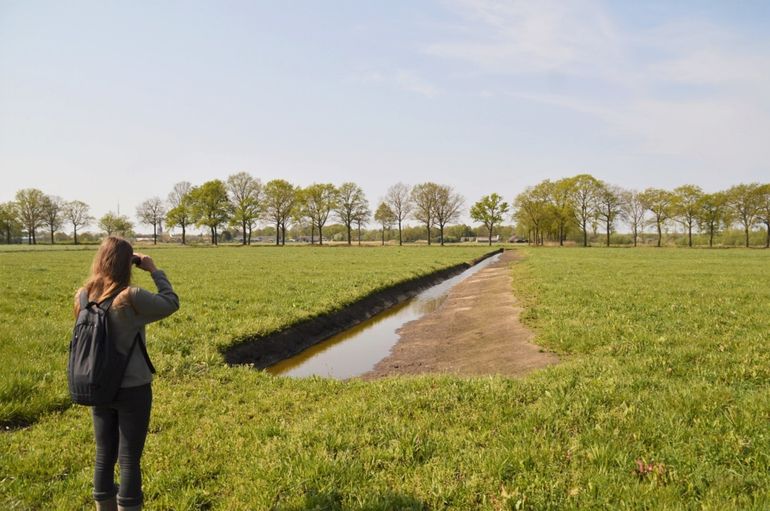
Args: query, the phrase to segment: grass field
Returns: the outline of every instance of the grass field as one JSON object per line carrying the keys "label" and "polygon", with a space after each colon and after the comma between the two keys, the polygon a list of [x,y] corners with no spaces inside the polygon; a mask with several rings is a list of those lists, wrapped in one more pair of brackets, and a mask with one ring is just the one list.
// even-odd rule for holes
{"label": "grass field", "polygon": [[[144,466],[148,509],[763,509],[770,507],[770,252],[757,250],[524,249],[525,261],[513,266],[516,293],[527,305],[526,321],[536,329],[539,343],[562,354],[563,363],[523,379],[430,377],[394,378],[375,382],[285,379],[222,365],[218,349],[245,334],[270,331],[303,317],[341,305],[377,287],[476,255],[481,249],[376,249],[331,249],[308,258],[308,248],[159,251],[158,263],[166,268],[181,297],[182,308],[176,316],[151,328],[151,351],[160,368]],[[78,509],[89,506],[93,445],[87,408],[65,406],[63,367],[71,317],[66,303],[88,268],[88,252],[0,254],[2,331],[2,418],[38,420],[29,427],[0,434],[0,509]],[[279,275],[277,264],[292,270]]]}

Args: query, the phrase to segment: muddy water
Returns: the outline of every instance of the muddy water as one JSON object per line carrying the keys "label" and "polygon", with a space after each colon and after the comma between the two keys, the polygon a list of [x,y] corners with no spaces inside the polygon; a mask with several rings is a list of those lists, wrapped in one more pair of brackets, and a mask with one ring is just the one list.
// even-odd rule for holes
{"label": "muddy water", "polygon": [[413,298],[391,308],[350,329],[313,346],[295,356],[280,362],[266,369],[270,374],[295,377],[305,377],[315,375],[343,379],[358,376],[371,370],[377,362],[386,357],[399,338],[397,331],[405,324],[439,308],[453,287],[477,272],[500,259],[500,253],[484,260],[461,273],[421,292]]}

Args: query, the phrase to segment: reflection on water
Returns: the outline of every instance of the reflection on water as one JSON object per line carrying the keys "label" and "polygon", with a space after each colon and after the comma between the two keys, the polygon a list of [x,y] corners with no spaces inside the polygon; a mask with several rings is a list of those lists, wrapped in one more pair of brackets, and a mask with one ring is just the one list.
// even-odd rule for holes
{"label": "reflection on water", "polygon": [[499,259],[501,254],[497,254],[455,276],[425,290],[414,297],[383,312],[347,330],[309,348],[297,355],[276,364],[266,369],[270,374],[297,377],[303,377],[315,375],[344,379],[360,375],[372,369],[377,362],[386,357],[399,338],[397,330],[406,323],[438,309],[446,298],[450,289],[458,283]]}

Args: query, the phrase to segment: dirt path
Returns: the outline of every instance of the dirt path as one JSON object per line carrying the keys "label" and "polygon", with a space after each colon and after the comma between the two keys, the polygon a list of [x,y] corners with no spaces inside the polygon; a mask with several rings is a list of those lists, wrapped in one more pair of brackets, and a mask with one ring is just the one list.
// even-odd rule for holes
{"label": "dirt path", "polygon": [[363,375],[364,380],[399,374],[444,373],[463,375],[484,375],[497,374],[515,376],[558,362],[556,355],[544,352],[530,341],[534,335],[518,321],[522,310],[512,292],[512,277],[508,265],[519,256],[510,250],[504,253],[498,261],[454,287],[443,305],[436,311],[406,324],[399,330],[400,338],[389,356],[379,362],[373,370]]}

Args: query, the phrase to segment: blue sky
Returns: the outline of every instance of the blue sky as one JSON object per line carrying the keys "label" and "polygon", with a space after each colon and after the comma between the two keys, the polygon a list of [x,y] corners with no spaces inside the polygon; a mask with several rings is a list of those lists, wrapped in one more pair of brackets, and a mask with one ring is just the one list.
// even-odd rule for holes
{"label": "blue sky", "polygon": [[91,204],[95,216],[117,207],[132,216],[137,203],[154,195],[165,197],[175,182],[187,180],[197,184],[244,170],[264,180],[280,177],[300,185],[353,180],[362,185],[373,204],[393,183],[431,181],[453,185],[470,203],[493,190],[509,199],[539,180],[585,172],[624,187],[672,187],[692,182],[712,191],[741,182],[770,180],[770,2],[623,2],[575,1],[299,2],[44,2],[0,0],[0,201],[10,200],[17,189],[29,187]]}

